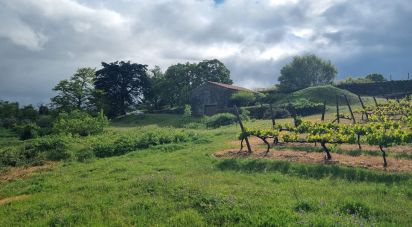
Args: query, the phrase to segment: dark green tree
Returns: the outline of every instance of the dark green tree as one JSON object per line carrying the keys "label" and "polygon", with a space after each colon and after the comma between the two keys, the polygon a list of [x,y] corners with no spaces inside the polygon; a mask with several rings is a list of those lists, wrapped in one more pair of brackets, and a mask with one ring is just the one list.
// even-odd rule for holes
{"label": "dark green tree", "polygon": [[149,70],[149,76],[150,88],[148,94],[145,98],[145,101],[147,105],[151,108],[158,110],[162,107],[161,106],[165,105],[165,100],[167,100],[167,98],[163,92],[167,89],[167,85],[165,75],[159,66],[155,66],[153,69]]}
{"label": "dark green tree", "polygon": [[189,102],[190,94],[193,87],[194,76],[194,72],[196,68],[196,64],[191,63],[187,63],[183,64],[178,63],[178,64],[170,66],[165,73],[165,84],[163,89],[164,95],[163,95],[166,99],[167,103],[172,107],[176,105],[182,106]]}
{"label": "dark green tree", "polygon": [[165,71],[165,80],[163,86],[163,96],[167,102],[171,106],[177,105],[182,106],[189,103],[192,90],[204,84],[208,81],[218,82],[222,83],[231,84],[234,82],[230,79],[230,72],[223,63],[216,59],[211,60],[204,60],[198,64],[190,63],[172,65]]}
{"label": "dark green tree", "polygon": [[147,65],[121,61],[109,63],[102,62],[103,68],[97,71],[96,74],[95,88],[104,92],[104,97],[106,112],[110,118],[125,114],[127,110],[131,108],[134,105],[142,102],[143,98],[148,94],[149,88],[149,77],[147,71]]}
{"label": "dark green tree", "polygon": [[60,111],[71,111],[75,109],[83,110],[87,110],[91,108],[92,103],[90,102],[94,89],[93,85],[95,77],[95,70],[91,68],[79,68],[76,72],[70,79],[61,81],[52,89],[59,94],[51,99],[51,105],[55,108]]}
{"label": "dark green tree", "polygon": [[312,86],[328,84],[332,82],[335,77],[337,73],[336,67],[332,65],[330,61],[326,61],[314,55],[295,56],[292,61],[286,65],[281,69],[281,75],[278,79],[280,83],[279,85],[279,89],[284,92],[289,92],[299,90],[308,87]]}
{"label": "dark green tree", "polygon": [[365,78],[373,82],[382,82],[387,81],[383,75],[378,73],[374,73],[367,75]]}
{"label": "dark green tree", "polygon": [[218,82],[228,84],[233,84],[233,82],[230,78],[230,72],[223,63],[216,59],[212,59],[214,60],[203,60],[202,62],[198,63],[195,69],[194,73],[193,84],[193,88],[197,87],[202,85],[208,81]]}

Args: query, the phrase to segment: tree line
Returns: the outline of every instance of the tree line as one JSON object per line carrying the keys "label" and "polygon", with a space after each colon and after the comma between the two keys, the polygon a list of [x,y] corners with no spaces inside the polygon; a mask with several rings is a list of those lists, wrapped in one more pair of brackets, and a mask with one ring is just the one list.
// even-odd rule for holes
{"label": "tree line", "polygon": [[55,97],[51,98],[51,107],[60,112],[69,112],[75,109],[92,112],[97,112],[103,109],[107,116],[112,117],[123,115],[129,110],[135,108],[137,104],[144,105],[147,109],[154,110],[159,110],[166,107],[169,108],[185,106],[190,100],[190,94],[193,89],[200,86],[209,81],[231,84],[234,82],[230,79],[230,72],[223,63],[216,59],[211,60],[204,60],[198,63],[187,63],[183,64],[179,63],[171,66],[164,72],[157,66],[149,70],[147,65],[122,61],[111,62],[111,63],[102,62],[102,68],[98,70],[90,68],[80,68],[68,79],[61,81],[52,89],[58,93]]}

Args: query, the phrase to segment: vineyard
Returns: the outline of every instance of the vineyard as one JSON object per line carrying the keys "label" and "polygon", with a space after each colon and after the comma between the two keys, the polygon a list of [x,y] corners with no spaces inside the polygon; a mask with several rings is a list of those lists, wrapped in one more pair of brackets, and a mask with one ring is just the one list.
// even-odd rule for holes
{"label": "vineyard", "polygon": [[357,144],[360,151],[363,144],[375,145],[379,147],[382,156],[384,168],[388,166],[386,150],[389,147],[412,143],[412,102],[409,97],[401,100],[389,100],[385,103],[377,104],[373,107],[366,107],[362,105],[364,109],[353,111],[362,115],[362,119],[356,123],[356,119],[349,105],[351,116],[341,116],[337,110],[337,119],[342,118],[350,120],[353,123],[345,124],[338,124],[339,121],[327,122],[323,121],[319,122],[304,121],[297,117],[294,118],[294,124],[273,124],[271,129],[250,129],[242,126],[242,131],[239,137],[241,144],[240,152],[243,152],[244,142],[246,141],[249,155],[252,151],[248,141],[249,137],[253,136],[262,140],[267,147],[265,155],[269,153],[271,147],[281,144],[296,143],[319,143],[323,150],[326,160],[331,160],[332,156],[327,144]]}

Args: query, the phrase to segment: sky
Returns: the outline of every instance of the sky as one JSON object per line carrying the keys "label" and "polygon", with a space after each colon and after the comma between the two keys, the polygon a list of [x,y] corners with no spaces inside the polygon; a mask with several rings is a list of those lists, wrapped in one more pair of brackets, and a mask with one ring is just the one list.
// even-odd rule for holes
{"label": "sky", "polygon": [[234,84],[250,88],[268,87],[276,83],[280,73],[280,69],[296,55],[315,54],[333,63],[338,69],[337,79],[342,79],[348,76],[361,76],[377,72],[393,79],[406,79],[408,71],[412,73],[412,0],[253,0],[0,0],[0,99],[18,101],[24,104],[34,104],[47,103],[55,93],[51,90],[60,80],[69,78],[79,67],[101,68],[101,62],[110,62],[122,60],[145,64],[152,68],[157,65],[166,70],[168,66],[179,63],[196,62],[206,59],[220,59],[231,72]]}

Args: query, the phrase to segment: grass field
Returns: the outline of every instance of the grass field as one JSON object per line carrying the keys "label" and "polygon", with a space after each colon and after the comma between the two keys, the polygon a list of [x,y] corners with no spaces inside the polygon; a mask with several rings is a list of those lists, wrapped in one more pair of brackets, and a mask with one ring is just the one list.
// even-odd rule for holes
{"label": "grass field", "polygon": [[[0,226],[99,226],[103,225],[118,226],[273,226],[330,226],[334,225],[353,226],[410,226],[412,219],[412,176],[408,174],[400,174],[345,167],[334,165],[306,164],[282,161],[247,159],[232,159],[218,158],[213,155],[216,151],[238,147],[228,142],[236,140],[239,129],[236,124],[215,129],[190,129],[208,139],[203,141],[161,145],[128,153],[124,155],[107,158],[97,158],[84,162],[73,161],[48,164],[50,167],[31,173],[22,167],[6,180],[0,180]],[[147,115],[143,117],[130,117],[114,122],[109,130],[120,133],[131,130],[140,130],[144,133],[152,127],[180,127],[184,121],[178,116],[162,115]],[[256,120],[247,122],[247,126],[260,127],[270,127],[270,121]],[[307,117],[307,119],[318,120],[320,115]],[[1,173],[5,175],[10,174],[11,169]],[[332,114],[328,114],[328,119],[333,119]],[[281,122],[292,120],[284,118]]]}

